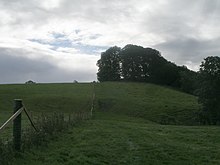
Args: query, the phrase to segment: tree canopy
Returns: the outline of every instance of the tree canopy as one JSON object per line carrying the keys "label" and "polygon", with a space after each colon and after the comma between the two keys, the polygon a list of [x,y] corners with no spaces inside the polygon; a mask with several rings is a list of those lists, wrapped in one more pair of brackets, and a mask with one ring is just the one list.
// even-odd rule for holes
{"label": "tree canopy", "polygon": [[122,65],[122,74],[123,80],[128,81],[154,81],[156,73],[155,73],[159,66],[165,63],[166,61],[160,54],[160,52],[154,49],[150,48],[144,48],[140,46],[132,45],[126,45],[121,51],[120,53]]}
{"label": "tree canopy", "polygon": [[98,60],[97,65],[99,68],[97,75],[98,80],[102,82],[103,81],[116,81],[120,80],[121,76],[120,59],[119,53],[120,53],[121,48],[120,48],[116,46],[114,47],[112,47],[105,51],[106,52],[101,53],[101,58],[102,59]]}
{"label": "tree canopy", "polygon": [[201,65],[200,64],[199,79],[199,88],[198,92],[199,96],[199,102],[202,103],[203,108],[202,109],[203,122],[208,122],[208,124],[215,124],[219,122],[220,122],[220,57],[215,56],[211,56],[206,58],[205,58]]}
{"label": "tree canopy", "polygon": [[[129,44],[122,49],[116,46],[110,48],[101,54],[101,59],[96,63],[99,68],[97,75],[97,77],[100,82],[107,81],[129,81],[144,82],[148,82],[176,87],[181,88],[181,84],[186,85],[185,79],[181,79],[181,73],[183,70],[186,76],[190,71],[185,67],[180,67],[173,63],[166,60],[161,54],[158,50],[150,48],[145,48],[141,46],[133,45]],[[190,81],[186,84],[190,85],[190,91],[188,88],[187,92],[192,92],[195,87],[192,87],[192,82]]]}

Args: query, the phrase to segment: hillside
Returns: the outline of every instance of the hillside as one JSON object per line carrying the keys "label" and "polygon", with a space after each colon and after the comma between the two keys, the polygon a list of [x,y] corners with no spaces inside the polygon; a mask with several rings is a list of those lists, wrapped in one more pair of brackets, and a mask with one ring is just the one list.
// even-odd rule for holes
{"label": "hillside", "polygon": [[191,95],[174,90],[169,88],[156,85],[152,84],[138,83],[112,83],[100,83],[96,85],[96,92],[97,110],[104,113],[108,113],[108,115],[113,114],[120,115],[124,115],[132,117],[136,117],[155,122],[162,124],[174,124],[189,125],[196,124],[196,114],[199,110],[199,106],[197,102],[197,98]]}
{"label": "hillside", "polygon": [[[4,85],[0,85],[0,125],[4,123],[11,115],[13,112],[14,103],[13,100],[18,98],[23,100],[23,103],[31,115],[32,114],[34,118],[43,113],[60,112],[68,114],[73,112],[80,111],[89,111],[93,88],[92,84],[81,84],[70,84],[20,84]],[[22,125],[22,129],[30,125],[26,115],[23,115],[22,120],[23,120]],[[1,136],[6,136],[7,134],[12,132],[11,126],[6,128],[6,129]]]}
{"label": "hillside", "polygon": [[[99,83],[95,84],[96,102],[96,108],[97,112],[102,112],[114,115],[125,115],[131,117],[136,117],[163,124],[194,124],[195,113],[198,111],[199,106],[197,102],[197,98],[191,95],[187,94],[168,88],[152,84],[138,83],[119,83],[115,82],[113,83],[110,82],[106,83]],[[0,115],[0,123],[8,117],[13,111],[13,99],[17,98],[21,98],[27,109],[35,113],[61,111],[65,113],[70,113],[73,111],[87,110],[91,100],[93,89],[93,84],[84,84],[36,84],[4,85],[0,85],[0,95],[1,101],[0,108],[2,115]]]}
{"label": "hillside", "polygon": [[[32,164],[35,165],[42,165],[52,164],[57,165],[62,164],[66,165],[71,164],[130,164],[134,165],[147,164],[167,164],[171,165],[180,164],[192,165],[196,164],[207,165],[216,165],[220,164],[220,141],[219,143],[220,135],[219,127],[209,126],[182,126],[187,125],[194,124],[194,115],[199,107],[196,97],[167,88],[151,84],[133,83],[115,83],[110,82],[95,84],[96,101],[92,119],[76,125],[67,132],[57,135],[55,139],[46,146],[40,146],[24,152],[20,154],[12,163],[18,165]],[[38,113],[47,113],[53,111],[62,111],[68,113],[72,111],[79,110],[83,107],[87,107],[93,91],[93,84],[36,84],[34,85],[0,85],[1,97],[6,103],[1,105],[1,108],[11,105],[11,101],[6,101],[13,99],[14,95],[24,99],[25,104],[29,109]],[[174,125],[164,125],[158,124],[164,121]],[[1,111],[1,116],[6,113]]]}

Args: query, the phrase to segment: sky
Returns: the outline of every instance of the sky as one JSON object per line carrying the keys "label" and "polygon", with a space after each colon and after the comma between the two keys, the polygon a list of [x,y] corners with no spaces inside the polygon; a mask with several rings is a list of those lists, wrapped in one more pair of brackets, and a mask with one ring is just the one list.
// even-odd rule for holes
{"label": "sky", "polygon": [[98,69],[96,63],[102,52],[115,45],[122,47],[128,44],[133,44],[156,49],[161,52],[162,56],[178,65],[184,65],[197,72],[202,60],[208,56],[220,56],[220,0],[125,0],[0,0],[0,83],[23,83],[29,80],[41,83],[56,82],[72,82],[76,80],[80,82],[88,82],[96,80],[96,74]]}

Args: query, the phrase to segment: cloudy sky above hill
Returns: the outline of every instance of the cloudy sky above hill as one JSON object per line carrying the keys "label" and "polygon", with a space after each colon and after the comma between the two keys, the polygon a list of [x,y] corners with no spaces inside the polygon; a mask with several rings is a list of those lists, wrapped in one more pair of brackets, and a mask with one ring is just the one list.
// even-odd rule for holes
{"label": "cloudy sky above hill", "polygon": [[128,44],[136,44],[145,47],[151,47],[160,51],[165,58],[179,65],[185,65],[194,70],[198,70],[200,64],[203,59],[208,56],[220,56],[220,1],[218,0],[148,0],[62,0],[0,0],[0,83],[22,83],[30,79],[39,82],[71,82],[75,80],[82,81],[91,81],[96,80],[96,74],[97,70],[96,63],[100,56],[100,52],[104,51],[108,48],[115,45],[122,47]]}

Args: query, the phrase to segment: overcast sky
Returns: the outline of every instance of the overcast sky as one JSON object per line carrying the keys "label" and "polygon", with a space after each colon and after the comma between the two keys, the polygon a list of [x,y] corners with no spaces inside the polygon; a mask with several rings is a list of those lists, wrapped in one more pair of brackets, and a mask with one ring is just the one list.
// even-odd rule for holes
{"label": "overcast sky", "polygon": [[0,83],[22,83],[30,79],[39,82],[72,82],[75,80],[82,82],[96,80],[96,74],[97,70],[96,63],[100,56],[100,52],[104,51],[108,48],[116,45],[122,47],[128,44],[134,44],[154,48],[160,51],[165,58],[179,65],[186,65],[189,69],[198,70],[200,64],[203,59],[208,56],[220,56],[220,0],[132,0],[0,0]]}

